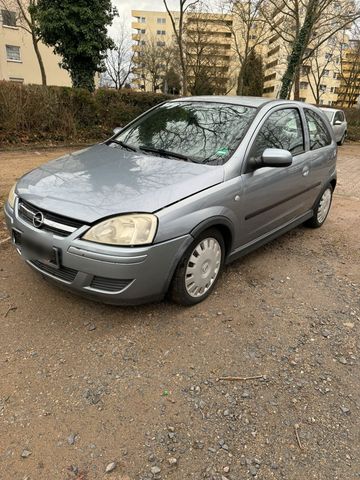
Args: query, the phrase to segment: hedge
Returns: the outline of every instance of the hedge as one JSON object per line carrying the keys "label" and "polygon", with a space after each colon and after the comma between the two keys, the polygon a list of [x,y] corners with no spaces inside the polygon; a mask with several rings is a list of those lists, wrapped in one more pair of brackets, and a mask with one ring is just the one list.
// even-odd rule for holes
{"label": "hedge", "polygon": [[71,143],[79,143],[103,139],[110,135],[114,127],[124,125],[146,110],[172,97],[167,95],[139,92],[128,90],[99,89],[93,94],[85,90],[65,87],[46,87],[35,85],[20,85],[0,80],[0,146],[6,147],[14,144],[66,142]]}
{"label": "hedge", "polygon": [[[0,147],[34,143],[47,145],[55,143],[86,143],[92,141],[97,141],[107,138],[115,127],[124,125],[148,109],[172,97],[168,95],[139,92],[128,90],[99,89],[93,94],[86,90],[63,87],[46,87],[35,85],[20,85],[0,80]],[[345,111],[348,121],[348,139],[354,141],[360,141],[360,109],[347,109]]]}

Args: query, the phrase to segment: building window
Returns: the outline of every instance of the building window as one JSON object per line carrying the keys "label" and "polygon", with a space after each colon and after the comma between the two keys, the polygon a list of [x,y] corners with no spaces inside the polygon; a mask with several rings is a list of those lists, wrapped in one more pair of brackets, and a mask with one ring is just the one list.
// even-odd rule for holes
{"label": "building window", "polygon": [[9,81],[13,83],[18,83],[23,84],[24,82],[24,78],[16,77],[9,77]]}
{"label": "building window", "polygon": [[322,84],[320,84],[320,88],[319,86],[321,92],[326,92],[326,85]]}
{"label": "building window", "polygon": [[166,35],[166,32],[163,30],[157,30],[157,35]]}
{"label": "building window", "polygon": [[140,45],[142,45],[142,46],[146,45],[146,41],[145,40],[141,40]]}
{"label": "building window", "polygon": [[1,10],[2,20],[3,25],[6,26],[16,27],[16,13],[11,11],[5,10]]}
{"label": "building window", "polygon": [[146,23],[146,18],[144,17],[140,17],[139,21],[141,22],[139,23]]}
{"label": "building window", "polygon": [[161,41],[158,41],[157,44],[158,47],[165,47],[165,42]]}
{"label": "building window", "polygon": [[140,32],[141,34],[145,34],[146,32],[146,30],[145,29],[141,29]]}
{"label": "building window", "polygon": [[323,76],[328,77],[329,75],[329,70],[324,70],[323,72]]}
{"label": "building window", "polygon": [[166,18],[157,18],[157,23],[160,24],[165,24],[166,22]]}
{"label": "building window", "polygon": [[20,52],[20,47],[11,45],[6,45],[6,48],[7,60],[12,61],[16,61],[20,62],[21,61]]}
{"label": "building window", "polygon": [[325,56],[326,61],[327,60],[331,60],[333,55],[330,53],[326,53]]}
{"label": "building window", "polygon": [[304,90],[308,88],[308,82],[303,81],[301,82],[300,83],[300,89],[303,89]]}

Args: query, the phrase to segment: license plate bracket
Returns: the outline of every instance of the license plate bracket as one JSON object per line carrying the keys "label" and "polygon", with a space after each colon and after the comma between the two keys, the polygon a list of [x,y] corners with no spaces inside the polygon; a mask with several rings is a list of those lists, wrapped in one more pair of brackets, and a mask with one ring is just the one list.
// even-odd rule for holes
{"label": "license plate bracket", "polygon": [[59,269],[61,264],[60,259],[60,252],[58,248],[54,247],[50,247],[34,242],[28,238],[24,236],[21,232],[17,230],[13,230],[13,242],[23,257],[29,260],[37,260],[41,262],[54,268]]}

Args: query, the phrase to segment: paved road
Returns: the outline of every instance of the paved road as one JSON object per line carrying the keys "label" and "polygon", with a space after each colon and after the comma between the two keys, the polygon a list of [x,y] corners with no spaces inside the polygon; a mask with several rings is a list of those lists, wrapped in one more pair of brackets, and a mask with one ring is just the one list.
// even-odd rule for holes
{"label": "paved road", "polygon": [[[319,230],[297,229],[228,267],[222,276],[215,294],[201,305],[187,309],[164,303],[135,308],[116,308],[92,303],[59,290],[46,282],[24,265],[8,243],[0,244],[0,377],[0,480],[88,480],[205,479],[352,480],[360,477],[359,448],[359,345],[360,306],[359,301],[359,185],[360,145],[342,147],[339,162],[339,183],[331,213],[325,225]],[[59,151],[0,154],[0,192],[7,190],[17,176],[60,153]],[[262,377],[239,381],[217,381],[221,376]],[[117,467],[108,474],[104,470],[113,461]]]}

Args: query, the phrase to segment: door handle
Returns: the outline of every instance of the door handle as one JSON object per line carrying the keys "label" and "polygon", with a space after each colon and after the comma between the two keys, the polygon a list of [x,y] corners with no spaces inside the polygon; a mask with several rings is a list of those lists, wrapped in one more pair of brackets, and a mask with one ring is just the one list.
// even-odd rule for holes
{"label": "door handle", "polygon": [[302,174],[304,177],[308,175],[310,170],[308,166],[304,166],[302,172]]}

